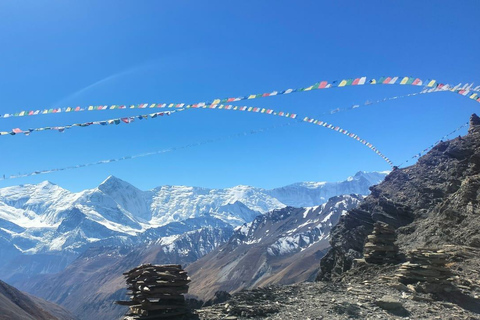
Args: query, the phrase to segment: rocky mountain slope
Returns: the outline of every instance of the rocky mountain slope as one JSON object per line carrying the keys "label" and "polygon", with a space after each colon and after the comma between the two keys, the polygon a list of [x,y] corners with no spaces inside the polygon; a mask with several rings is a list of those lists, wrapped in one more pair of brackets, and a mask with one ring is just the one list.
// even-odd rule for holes
{"label": "rocky mountain slope", "polygon": [[377,221],[385,222],[397,228],[398,244],[402,251],[417,247],[447,244],[462,245],[480,247],[480,191],[480,119],[474,114],[471,119],[470,128],[466,136],[440,143],[427,154],[419,159],[416,165],[402,169],[395,170],[380,184],[371,188],[372,192],[358,208],[348,213],[332,231],[332,248],[322,261],[319,279],[331,279],[340,275],[351,267],[353,259],[362,257],[364,243],[367,236],[372,230],[373,223]]}
{"label": "rocky mountain slope", "polygon": [[344,195],[330,198],[324,205],[307,208],[298,208],[288,207],[272,211],[257,217],[251,223],[245,224],[237,229],[227,243],[217,248],[199,260],[188,266],[186,270],[193,280],[190,284],[189,293],[205,301],[211,299],[216,291],[226,291],[231,293],[242,289],[273,284],[289,284],[308,280],[313,281],[318,271],[320,258],[324,255],[328,247],[329,234],[331,227],[337,223],[341,216],[361,202],[362,197],[354,195]]}
{"label": "rocky mountain slope", "polygon": [[[395,170],[380,184],[372,188],[372,193],[356,208],[341,217],[339,223],[332,229],[330,242],[332,247],[321,261],[321,271],[318,275],[319,282],[264,288],[239,292],[224,303],[196,311],[200,319],[309,319],[345,319],[354,318],[377,319],[480,319],[480,140],[480,118],[473,114],[470,123],[470,129],[466,136],[440,143],[413,166]],[[399,250],[398,263],[390,260],[385,264],[380,258],[375,262],[366,262],[363,255],[364,249],[374,238],[377,244],[368,248],[379,251]],[[378,222],[389,224],[394,233],[380,238],[371,232],[375,227],[378,231]]]}
{"label": "rocky mountain slope", "polygon": [[5,320],[9,319],[14,320],[76,320],[70,313],[58,306],[43,300],[25,294],[4,282],[0,281],[0,319]]}

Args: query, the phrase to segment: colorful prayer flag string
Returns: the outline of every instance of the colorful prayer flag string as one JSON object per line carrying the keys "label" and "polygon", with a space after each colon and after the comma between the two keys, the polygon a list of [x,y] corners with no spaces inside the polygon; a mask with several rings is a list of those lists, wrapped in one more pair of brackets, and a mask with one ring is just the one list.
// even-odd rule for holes
{"label": "colorful prayer flag string", "polygon": [[123,122],[124,123],[128,124],[133,122],[137,119],[141,120],[144,119],[162,117],[160,116],[168,115],[185,110],[186,109],[176,109],[176,110],[160,112],[153,113],[128,117],[119,118],[106,120],[89,122],[81,123],[77,123],[70,125],[49,127],[45,127],[23,130],[19,128],[15,128],[8,132],[5,131],[1,132],[0,130],[0,136],[7,135],[13,135],[22,134],[29,135],[33,132],[38,132],[42,131],[55,130],[59,132],[63,132],[74,127],[89,127],[93,125],[99,125],[103,126],[112,125],[117,125]]}
{"label": "colorful prayer flag string", "polygon": [[[280,91],[273,91],[268,93],[254,94],[238,97],[218,99],[214,99],[213,101],[197,103],[193,105],[199,105],[203,104],[210,105],[216,105],[221,104],[261,98],[271,96],[284,95],[297,92],[302,92],[339,87],[351,86],[383,84],[390,85],[396,84],[403,85],[424,86],[428,88],[454,92],[467,97],[480,103],[480,86],[473,88],[473,84],[469,84],[452,86],[448,84],[437,83],[436,80],[422,80],[418,78],[408,77],[385,77],[367,80],[366,76],[360,78],[340,80],[331,82],[325,81],[318,82],[306,88],[288,89]],[[86,108],[78,107],[74,107],[54,108],[39,110],[22,111],[14,113],[8,113],[0,115],[0,118],[18,117],[71,112],[95,111],[100,110],[133,109],[170,108],[182,108],[186,105],[183,103],[159,103],[151,104],[144,103],[133,105],[109,105],[90,106]]]}

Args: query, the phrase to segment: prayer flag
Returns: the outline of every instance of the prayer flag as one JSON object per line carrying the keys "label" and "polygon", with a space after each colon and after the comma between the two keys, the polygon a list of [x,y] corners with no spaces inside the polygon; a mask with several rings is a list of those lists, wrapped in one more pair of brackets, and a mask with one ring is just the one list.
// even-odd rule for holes
{"label": "prayer flag", "polygon": [[424,83],[419,79],[418,78],[414,80],[412,84],[413,85],[418,85],[420,86]]}
{"label": "prayer flag", "polygon": [[392,78],[389,82],[389,84],[395,84],[398,79],[398,77],[396,77]]}
{"label": "prayer flag", "polygon": [[326,87],[328,83],[327,81],[324,81],[320,82],[320,83],[318,87],[320,89],[322,89]]}

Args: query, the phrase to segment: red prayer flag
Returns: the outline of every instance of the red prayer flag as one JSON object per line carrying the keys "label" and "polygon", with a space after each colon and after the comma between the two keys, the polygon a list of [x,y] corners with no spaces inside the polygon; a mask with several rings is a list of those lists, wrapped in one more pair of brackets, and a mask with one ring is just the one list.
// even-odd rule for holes
{"label": "red prayer flag", "polygon": [[319,88],[320,89],[325,88],[328,83],[327,81],[324,81],[320,82],[318,89]]}

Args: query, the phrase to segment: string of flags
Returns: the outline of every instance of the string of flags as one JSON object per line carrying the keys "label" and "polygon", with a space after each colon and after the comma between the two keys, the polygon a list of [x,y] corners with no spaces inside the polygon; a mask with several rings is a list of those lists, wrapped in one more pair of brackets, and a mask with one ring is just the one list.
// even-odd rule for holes
{"label": "string of flags", "polygon": [[[297,114],[293,113],[283,112],[284,111],[277,112],[271,109],[257,107],[239,106],[219,104],[213,104],[209,105],[204,104],[200,105],[189,105],[185,106],[185,109],[179,109],[167,112],[161,112],[150,114],[100,121],[76,124],[58,127],[48,127],[25,130],[18,128],[13,129],[11,132],[0,132],[0,135],[14,135],[22,133],[27,135],[35,131],[56,130],[62,132],[73,127],[87,127],[93,125],[108,125],[113,124],[117,125],[123,122],[128,124],[132,122],[136,119],[156,118],[165,114],[169,115],[176,111],[182,111],[188,108],[193,108],[226,110],[243,111],[257,113],[261,113],[293,119],[297,119]],[[393,163],[369,142],[346,130],[323,121],[307,117],[303,117],[303,121],[309,123],[316,124],[343,134],[358,141],[368,147],[383,159],[392,167]]]}
{"label": "string of flags", "polygon": [[[182,111],[191,108],[209,108],[213,109],[220,108],[231,109],[235,110],[248,111],[278,114],[271,109],[265,109],[245,106],[241,107],[226,105],[191,104],[189,105],[184,105],[185,109],[177,109],[173,111],[158,112],[147,114],[130,117],[125,117],[107,120],[71,124],[71,125],[38,128],[23,130],[19,128],[15,128],[10,131],[0,131],[0,136],[5,135],[10,135],[23,134],[28,135],[33,132],[40,131],[57,130],[55,131],[63,132],[74,127],[88,127],[92,125],[117,125],[121,123],[129,123],[133,122],[137,119],[141,120],[143,119],[154,118],[165,115],[169,115],[177,111]],[[380,99],[375,101],[367,101],[363,104],[356,104],[346,108],[336,108],[322,114],[322,115],[329,114],[333,114],[344,111],[352,110],[364,106],[381,103],[382,102],[434,92],[445,91],[445,89],[432,88],[431,90],[424,89],[420,92]],[[286,115],[291,118],[292,114],[281,112],[279,116]]]}
{"label": "string of flags", "polygon": [[435,92],[442,92],[447,90],[441,89],[433,88],[431,89],[423,89],[422,91],[399,96],[389,97],[372,101],[368,100],[366,101],[362,104],[355,104],[348,107],[342,108],[336,108],[322,113],[321,115],[328,115],[335,114],[341,112],[353,110],[361,107],[366,106],[372,105],[388,101],[400,99],[408,97],[411,97],[419,95],[424,94]]}
{"label": "string of flags", "polygon": [[245,132],[223,136],[218,138],[205,140],[192,143],[183,146],[177,147],[173,147],[156,151],[129,156],[126,156],[118,158],[98,161],[85,164],[76,165],[50,169],[44,170],[39,170],[28,173],[13,175],[7,175],[0,176],[0,181],[5,180],[21,178],[43,174],[45,174],[62,171],[87,167],[93,166],[134,159],[144,157],[162,154],[179,150],[186,149],[207,144],[218,142],[229,139],[239,137],[261,133],[270,130],[292,125],[293,123],[289,122],[281,125],[277,125],[267,128],[245,131]]}
{"label": "string of flags", "polygon": [[[313,85],[304,88],[290,89],[259,94],[252,94],[244,96],[230,98],[216,99],[212,101],[191,104],[192,107],[203,104],[208,105],[214,105],[273,96],[284,95],[297,92],[302,92],[340,87],[366,85],[376,85],[380,84],[387,85],[392,85],[396,84],[401,85],[424,86],[430,88],[446,91],[450,91],[467,97],[480,103],[480,86],[473,88],[473,84],[459,84],[455,86],[447,84],[437,83],[436,80],[422,80],[418,78],[410,77],[382,77],[378,79],[373,79],[367,80],[367,76],[353,79],[336,80],[331,82],[325,81],[318,82]],[[20,117],[61,113],[91,111],[125,109],[183,108],[187,105],[183,103],[157,103],[151,104],[144,103],[133,105],[105,105],[91,106],[84,108],[79,106],[75,107],[54,108],[39,110],[31,110],[12,113],[0,114],[0,118]]]}
{"label": "string of flags", "polygon": [[[390,98],[386,98],[372,102],[367,101],[363,105],[368,105],[385,101],[422,94],[441,91],[450,91],[467,97],[480,103],[480,86],[473,88],[473,84],[459,84],[455,86],[439,83],[434,80],[424,81],[418,78],[406,77],[385,77],[369,80],[365,77],[352,79],[347,79],[332,82],[322,81],[306,88],[290,89],[260,94],[255,94],[233,98],[215,99],[211,101],[192,104],[176,103],[158,103],[150,104],[146,103],[128,106],[124,105],[109,105],[91,106],[87,108],[77,107],[56,108],[39,110],[23,111],[11,114],[0,114],[0,118],[20,117],[68,112],[75,112],[122,109],[138,109],[175,108],[171,111],[157,112],[130,117],[126,117],[100,121],[81,123],[57,127],[47,127],[24,130],[16,127],[10,131],[0,131],[0,135],[12,135],[23,134],[28,135],[32,132],[38,131],[55,130],[63,132],[74,127],[88,127],[92,125],[117,125],[121,123],[131,123],[138,119],[139,120],[157,117],[188,109],[218,109],[244,111],[278,116],[297,119],[298,115],[294,113],[280,112],[264,108],[232,105],[227,103],[293,93],[332,88],[361,85],[392,84],[421,86],[425,88],[420,92]],[[37,171],[27,174],[14,175],[7,177],[3,176],[0,180],[18,178],[33,175],[114,162],[162,153],[226,139],[232,136],[200,142],[177,148],[172,148],[144,154],[100,161],[92,163],[55,169]],[[297,120],[301,122],[312,123],[341,133],[363,144],[385,160],[389,165],[394,166],[391,161],[369,142],[346,130],[323,121],[308,117],[304,117]],[[342,109],[338,108],[330,111],[329,114],[359,108],[361,104]],[[412,159],[419,157],[436,144],[432,145],[418,154],[412,157]],[[441,138],[443,139],[465,127],[464,125]],[[253,130],[249,133],[258,133]]]}
{"label": "string of flags", "polygon": [[445,135],[438,140],[437,141],[421,151],[417,154],[413,156],[409,159],[400,164],[398,167],[402,166],[404,163],[408,163],[409,161],[420,157],[423,155],[438,144],[439,143],[443,141],[450,136],[456,133],[464,128],[469,126],[469,123],[467,122],[457,128],[451,132]]}
{"label": "string of flags", "polygon": [[46,127],[36,128],[32,128],[25,130],[19,128],[15,128],[8,132],[4,131],[0,131],[0,136],[5,135],[15,135],[20,134],[29,135],[33,132],[53,130],[60,132],[76,127],[83,127],[81,128],[89,127],[93,125],[99,125],[103,126],[112,125],[117,125],[121,123],[125,123],[128,124],[134,122],[135,120],[152,119],[166,115],[168,116],[176,112],[180,112],[186,109],[177,109],[171,111],[159,112],[135,116],[118,118],[106,120],[89,122],[81,123],[77,123],[69,125],[62,126]]}

